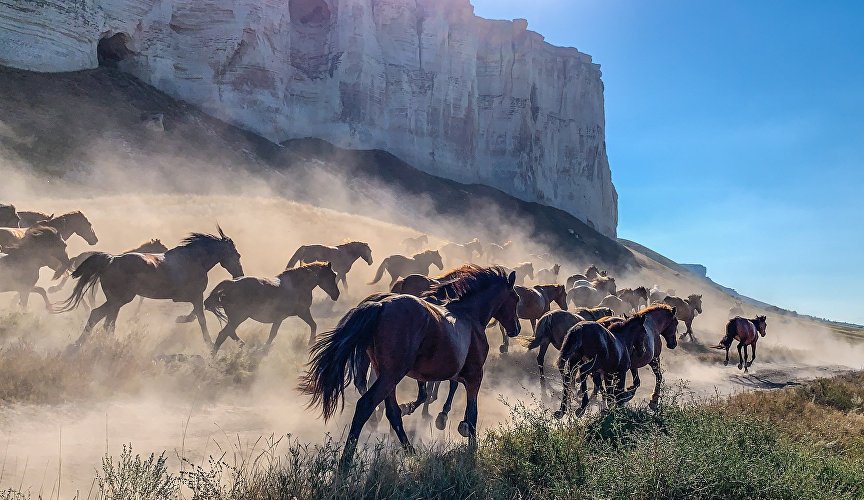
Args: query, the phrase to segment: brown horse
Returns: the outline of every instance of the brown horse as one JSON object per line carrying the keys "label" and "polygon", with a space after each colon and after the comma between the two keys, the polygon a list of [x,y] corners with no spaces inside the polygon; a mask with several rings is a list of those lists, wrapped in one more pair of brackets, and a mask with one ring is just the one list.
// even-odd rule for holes
{"label": "brown horse", "polygon": [[311,327],[310,344],[315,340],[317,325],[310,312],[313,300],[312,292],[315,287],[319,287],[327,293],[334,302],[339,298],[338,279],[330,263],[311,263],[285,271],[273,279],[249,277],[238,278],[223,281],[217,285],[204,302],[204,308],[217,316],[225,325],[217,336],[212,352],[214,356],[224,341],[230,336],[242,346],[244,342],[236,335],[236,329],[249,318],[259,322],[272,324],[270,334],[264,350],[268,352],[283,321],[290,316],[297,316]]}
{"label": "brown horse", "polygon": [[68,263],[68,257],[66,253],[66,244],[56,229],[37,225],[27,229],[23,238],[7,247],[8,254],[0,256],[0,292],[17,292],[19,296],[19,303],[22,309],[27,309],[30,293],[37,293],[44,299],[46,307],[49,311],[54,311],[46,292],[42,287],[36,286],[41,268],[59,262],[64,264]]}
{"label": "brown horse", "polygon": [[643,286],[640,286],[636,288],[626,288],[619,290],[616,294],[621,300],[633,310],[639,311],[638,310],[649,305],[649,293],[647,288]]}
{"label": "brown horse", "polygon": [[440,282],[439,279],[431,278],[421,274],[412,274],[402,278],[398,279],[391,288],[391,293],[414,295],[412,296],[420,297],[426,292],[432,289],[432,287]]}
{"label": "brown horse", "polygon": [[410,254],[414,254],[421,251],[429,244],[429,240],[428,235],[424,234],[414,237],[410,237],[403,240],[402,243],[406,253]]}
{"label": "brown horse", "polygon": [[358,401],[340,464],[340,471],[345,472],[352,461],[361,430],[378,404],[385,401],[387,417],[401,444],[409,452],[412,448],[404,429],[395,390],[400,380],[407,375],[419,382],[455,380],[465,385],[467,392],[467,406],[464,419],[458,428],[461,435],[468,437],[472,446],[476,446],[477,400],[488,350],[485,327],[493,317],[503,324],[511,337],[518,336],[520,329],[516,308],[519,299],[514,289],[515,275],[499,267],[486,268],[470,265],[459,269],[455,278],[435,286],[431,293],[446,303],[442,307],[409,295],[379,294],[348,312],[335,329],[318,342],[312,349],[310,367],[302,382],[301,391],[312,396],[311,406],[321,406],[325,421],[331,418],[344,398],[344,389],[358,373],[357,368],[368,355],[378,378]]}
{"label": "brown horse", "polygon": [[592,286],[596,289],[602,293],[606,295],[615,295],[617,291],[616,283],[615,278],[606,276],[602,276],[595,278],[591,281]]}
{"label": "brown horse", "polygon": [[692,342],[694,339],[692,327],[692,323],[697,314],[702,314],[702,295],[691,294],[687,299],[674,296],[666,296],[663,300],[663,302],[675,308],[677,317],[681,321],[685,323],[686,329],[685,333],[681,335],[681,339],[685,338],[689,335]]}
{"label": "brown horse", "polygon": [[[556,303],[561,310],[567,311],[566,292],[563,285],[539,285],[529,288],[517,285],[514,288],[520,299],[517,308],[517,314],[520,319],[526,319],[530,321],[532,327],[532,331],[536,332],[536,325],[538,320],[546,313],[550,311],[552,303]],[[506,353],[509,349],[509,340],[507,335],[502,326],[502,332],[503,342],[499,349],[500,353]]]}
{"label": "brown horse", "polygon": [[542,284],[558,284],[558,278],[561,266],[558,264],[554,264],[551,268],[542,269],[536,272],[538,282]]}
{"label": "brown horse", "polygon": [[479,258],[483,256],[483,248],[478,238],[472,240],[464,244],[454,243],[449,243],[440,248],[440,253],[446,258],[448,262],[459,264],[469,263],[473,261],[475,252]]}
{"label": "brown horse", "polygon": [[637,347],[632,355],[631,362],[631,372],[634,385],[627,390],[634,392],[640,385],[638,369],[649,365],[655,376],[655,386],[649,406],[653,409],[657,410],[662,380],[662,373],[660,365],[660,357],[664,340],[668,349],[675,349],[677,345],[677,333],[678,321],[675,308],[664,304],[658,304],[641,310],[635,315],[644,317],[645,344]]}
{"label": "brown horse", "polygon": [[[98,243],[98,238],[89,220],[79,211],[73,211],[57,217],[49,216],[48,219],[40,221],[38,225],[49,227],[56,229],[63,239],[67,240],[74,234],[80,235],[90,246]],[[27,228],[0,228],[0,249],[4,249],[23,238]]]}
{"label": "brown horse", "polygon": [[563,342],[557,365],[563,380],[562,402],[559,410],[554,413],[554,417],[560,419],[567,411],[573,383],[572,375],[578,370],[582,401],[576,416],[583,416],[589,400],[586,381],[589,375],[593,376],[595,384],[604,395],[604,401],[608,400],[607,394],[611,393],[616,404],[621,405],[632,399],[634,394],[625,392],[626,373],[631,369],[631,355],[637,344],[645,342],[644,316],[637,315],[627,320],[611,324],[608,329],[599,323],[588,321],[579,323],[570,329]]}
{"label": "brown horse", "polygon": [[489,243],[486,249],[487,261],[491,264],[500,264],[505,262],[509,262],[510,253],[513,251],[513,245],[512,241],[508,241],[500,245],[495,243]]}
{"label": "brown horse", "polygon": [[[54,293],[60,291],[66,283],[72,270],[78,267],[88,258],[97,252],[92,251],[88,251],[71,258],[67,266],[58,267],[55,271],[54,280],[58,279],[62,276],[62,281],[58,284],[48,289],[49,293]],[[158,239],[152,239],[132,249],[120,253],[122,254],[129,253],[164,253],[169,249]],[[91,296],[90,304],[92,308],[93,303],[93,299]]]}
{"label": "brown horse", "polygon": [[[717,349],[725,349],[726,353],[724,365],[728,365],[729,361],[729,351],[733,340],[738,340],[738,346],[739,360],[738,369],[742,369],[746,372],[755,360],[756,354],[756,344],[760,335],[763,337],[766,335],[767,323],[767,316],[757,316],[756,318],[750,319],[738,317],[729,320],[726,327],[726,334],[717,346],[712,346]],[[747,353],[747,346],[750,346],[752,350],[752,357],[748,362]]]}
{"label": "brown horse", "polygon": [[10,227],[15,228],[19,227],[20,221],[20,217],[16,211],[14,205],[4,204],[0,203],[0,227]]}
{"label": "brown horse", "polygon": [[607,277],[607,270],[599,270],[596,265],[592,265],[585,270],[584,276],[590,281],[594,280],[601,277]]}
{"label": "brown horse", "polygon": [[598,321],[602,318],[615,315],[611,309],[604,307],[597,307],[593,308],[583,307],[578,307],[572,311],[587,321]]}
{"label": "brown horse", "polygon": [[413,274],[418,274],[427,275],[431,266],[435,265],[439,270],[443,269],[443,264],[441,256],[439,252],[435,250],[429,250],[416,254],[410,258],[400,255],[393,255],[384,259],[377,270],[374,278],[370,285],[378,283],[386,270],[391,277],[390,287],[393,287],[397,280],[401,277]]}
{"label": "brown horse", "polygon": [[233,241],[218,228],[218,236],[194,233],[182,241],[180,245],[162,254],[147,254],[133,253],[116,256],[99,252],[91,256],[75,269],[71,277],[78,280],[72,294],[62,305],[62,311],[68,311],[76,308],[87,291],[100,282],[107,302],[91,311],[85,328],[75,345],[79,345],[84,342],[98,322],[104,319],[107,331],[113,332],[120,309],[138,296],[155,299],[169,299],[175,302],[187,302],[193,305],[192,313],[178,318],[177,322],[191,322],[197,317],[204,339],[208,346],[212,344],[207,328],[203,305],[203,295],[208,283],[208,272],[218,264],[228,271],[235,278],[243,275],[239,254]]}
{"label": "brown horse", "polygon": [[593,307],[598,305],[606,295],[604,293],[591,286],[577,286],[570,289],[567,293],[567,300],[576,307]]}
{"label": "brown horse", "polygon": [[337,246],[309,245],[302,246],[292,255],[285,269],[292,268],[299,264],[318,262],[330,262],[334,271],[345,287],[347,287],[347,274],[351,269],[355,261],[362,258],[370,267],[373,263],[371,248],[367,243],[354,241],[341,244]]}
{"label": "brown horse", "polygon": [[517,284],[524,285],[526,278],[533,280],[535,276],[534,273],[534,268],[532,262],[525,262],[515,266],[512,270],[516,273],[517,279]]}

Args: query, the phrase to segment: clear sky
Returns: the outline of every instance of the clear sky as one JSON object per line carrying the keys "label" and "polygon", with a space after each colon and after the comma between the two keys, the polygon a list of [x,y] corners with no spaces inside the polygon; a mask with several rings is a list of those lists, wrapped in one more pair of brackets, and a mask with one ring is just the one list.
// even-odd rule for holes
{"label": "clear sky", "polygon": [[619,198],[619,236],[640,242],[679,262],[706,264],[711,278],[746,295],[805,313],[864,324],[864,43],[864,1],[742,0],[472,0],[478,15],[499,19],[528,18],[529,27],[556,45],[573,46],[589,54],[601,65],[605,87],[608,153]]}

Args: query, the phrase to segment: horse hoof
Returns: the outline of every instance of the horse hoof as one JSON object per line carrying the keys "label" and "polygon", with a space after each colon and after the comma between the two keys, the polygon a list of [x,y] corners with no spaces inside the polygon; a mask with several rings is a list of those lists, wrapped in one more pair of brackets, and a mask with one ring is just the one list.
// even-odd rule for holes
{"label": "horse hoof", "polygon": [[446,427],[448,416],[446,413],[442,412],[437,416],[435,423],[436,428],[443,431]]}
{"label": "horse hoof", "polygon": [[653,411],[657,411],[659,408],[659,402],[656,400],[651,400],[649,403],[649,408]]}
{"label": "horse hoof", "polygon": [[499,346],[499,352],[503,354],[508,352],[508,346],[504,345],[500,345],[502,346]]}
{"label": "horse hoof", "polygon": [[724,361],[724,366],[728,366],[729,365],[729,361],[727,360],[728,361]]}
{"label": "horse hoof", "polygon": [[553,418],[559,420],[564,417],[564,412],[560,410],[558,410],[553,413]]}
{"label": "horse hoof", "polygon": [[460,435],[466,438],[472,437],[471,436],[470,427],[468,423],[465,421],[461,421],[458,427],[458,431]]}
{"label": "horse hoof", "polygon": [[737,366],[740,371],[743,367],[743,365],[739,363]]}
{"label": "horse hoof", "polygon": [[415,405],[409,404],[404,404],[399,406],[402,416],[406,416],[411,415],[415,410],[417,408],[413,406]]}

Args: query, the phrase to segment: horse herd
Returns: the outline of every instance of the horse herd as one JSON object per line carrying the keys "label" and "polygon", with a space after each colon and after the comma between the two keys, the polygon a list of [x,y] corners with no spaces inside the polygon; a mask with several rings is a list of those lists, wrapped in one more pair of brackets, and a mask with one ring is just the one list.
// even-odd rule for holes
{"label": "horse herd", "polygon": [[[550,344],[560,351],[557,366],[564,384],[558,418],[568,411],[576,379],[582,396],[576,415],[583,414],[589,401],[586,384],[589,377],[606,405],[621,405],[633,398],[640,383],[638,369],[649,365],[657,380],[649,406],[657,408],[662,378],[659,358],[663,348],[675,349],[679,320],[687,327],[681,338],[693,338],[692,321],[702,310],[701,295],[679,297],[654,287],[617,289],[615,278],[594,266],[559,283],[560,264],[536,271],[530,262],[506,267],[515,251],[511,242],[483,246],[477,238],[464,244],[449,243],[437,250],[429,249],[428,235],[403,240],[408,257],[394,254],[382,260],[371,284],[379,283],[385,272],[391,277],[389,291],[372,294],[347,313],[332,330],[316,341],[317,325],[311,314],[313,288],[321,288],[334,302],[340,298],[339,282],[347,288],[347,276],[357,259],[373,265],[372,248],[365,242],[347,242],[337,246],[303,245],[291,256],[284,271],[271,279],[244,276],[240,253],[232,240],[217,226],[217,234],[193,233],[170,250],[156,239],[124,253],[88,252],[69,258],[64,241],[76,234],[93,246],[99,241],[88,219],[80,211],[57,216],[36,212],[17,212],[12,205],[0,206],[0,292],[18,292],[21,307],[26,309],[30,293],[39,293],[51,313],[70,311],[85,303],[90,309],[86,325],[72,348],[82,345],[99,322],[113,333],[120,309],[137,297],[190,303],[191,313],[177,318],[178,323],[198,321],[204,340],[215,355],[228,337],[242,344],[236,329],[248,319],[272,325],[265,349],[269,349],[284,319],[296,315],[310,326],[310,367],[302,378],[301,389],[328,420],[344,402],[344,391],[352,382],[360,393],[341,463],[344,468],[350,465],[362,428],[382,402],[391,427],[407,451],[411,449],[401,418],[435,399],[440,382],[448,380],[450,387],[445,405],[435,424],[443,430],[458,385],[463,384],[467,393],[466,413],[457,430],[475,443],[479,392],[489,347],[486,329],[497,324],[502,334],[501,354],[509,351],[509,339],[519,336],[522,318],[531,323],[534,336],[526,342],[528,350],[539,349],[537,358],[541,387],[545,388],[544,359]],[[750,319],[735,317],[728,322],[724,336],[716,348],[726,350],[726,364],[732,343],[738,340],[739,369],[748,369],[755,358],[756,339],[765,335],[766,316]],[[42,267],[49,267],[62,282],[48,290],[59,291],[69,276],[76,281],[70,296],[58,304],[51,302],[45,289],[37,285]],[[407,376],[418,382],[418,396],[414,402],[400,406],[396,399],[396,385]],[[218,284],[205,299],[209,270],[220,264],[233,277]],[[210,337],[204,312],[211,311],[223,325],[214,342]],[[432,265],[443,271],[446,263],[454,269],[434,278],[429,276]],[[95,307],[97,284],[102,289],[106,302]],[[534,286],[524,286],[527,278],[540,282]],[[626,374],[630,373],[633,384],[626,388]]]}

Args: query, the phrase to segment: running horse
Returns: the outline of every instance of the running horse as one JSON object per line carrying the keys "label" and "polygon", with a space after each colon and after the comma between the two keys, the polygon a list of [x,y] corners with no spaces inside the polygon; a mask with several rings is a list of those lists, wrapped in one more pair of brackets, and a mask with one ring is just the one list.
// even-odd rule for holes
{"label": "running horse", "polygon": [[321,245],[305,245],[300,247],[289,260],[286,269],[292,268],[298,264],[318,262],[330,262],[334,271],[344,287],[347,287],[347,275],[356,260],[362,259],[369,265],[373,265],[372,253],[369,244],[364,242],[353,241],[344,243],[334,247]]}
{"label": "running horse", "polygon": [[489,347],[484,327],[494,318],[502,323],[511,337],[518,336],[520,329],[516,308],[519,298],[514,289],[515,275],[499,267],[484,268],[468,264],[456,270],[455,277],[435,286],[431,292],[445,303],[440,306],[410,295],[380,294],[362,302],[344,316],[335,329],[312,347],[309,369],[301,381],[301,391],[311,396],[310,408],[320,406],[325,421],[332,418],[340,404],[344,404],[344,390],[359,373],[358,367],[370,361],[378,377],[358,401],[338,469],[343,473],[350,467],[362,429],[378,404],[385,402],[387,417],[403,448],[409,452],[413,450],[404,429],[395,389],[400,380],[407,376],[420,382],[435,381],[457,381],[465,385],[467,392],[467,405],[464,419],[457,429],[475,448],[478,408],[478,397]]}
{"label": "running horse", "polygon": [[[737,339],[738,343],[739,362],[738,367],[739,370],[743,368],[746,373],[756,357],[756,346],[759,336],[763,337],[766,335],[767,321],[767,316],[758,316],[755,318],[749,319],[738,317],[729,320],[726,327],[726,334],[717,346],[712,347],[716,349],[725,349],[726,353],[724,365],[729,365],[729,351],[733,341]],[[752,357],[748,362],[747,355],[747,346],[750,346],[752,351]]]}
{"label": "running horse", "polygon": [[225,326],[218,335],[212,351],[214,355],[229,336],[243,346],[243,342],[236,334],[236,328],[248,319],[272,324],[270,334],[265,346],[265,352],[269,350],[283,321],[290,316],[297,316],[311,327],[310,344],[315,340],[317,325],[311,314],[314,288],[319,287],[326,292],[333,301],[338,300],[340,294],[337,276],[330,263],[311,263],[287,270],[272,279],[251,277],[243,277],[223,281],[217,285],[204,302],[204,308],[214,313]]}
{"label": "running horse", "polygon": [[681,335],[681,339],[685,338],[689,335],[691,341],[694,340],[692,324],[697,314],[702,314],[702,295],[692,294],[685,299],[675,296],[667,296],[661,301],[675,308],[678,319],[684,322],[686,329],[685,333]]}
{"label": "running horse", "polygon": [[92,310],[82,334],[74,345],[79,346],[85,341],[96,324],[104,319],[107,332],[113,333],[120,309],[138,296],[191,303],[193,308],[191,314],[177,318],[178,323],[191,322],[197,317],[205,342],[210,346],[212,342],[207,328],[203,305],[203,295],[208,283],[208,272],[218,264],[236,278],[244,275],[239,255],[233,241],[218,227],[218,235],[194,233],[182,241],[180,245],[162,254],[130,253],[116,256],[100,252],[93,254],[72,272],[72,278],[78,280],[70,297],[62,303],[60,312],[73,310],[79,305],[88,290],[100,283],[107,300],[104,304]]}
{"label": "running horse", "polygon": [[41,287],[35,286],[39,278],[40,269],[58,262],[65,265],[68,261],[68,257],[66,253],[66,244],[56,229],[37,225],[27,229],[23,238],[6,248],[8,254],[0,256],[0,292],[17,292],[19,296],[19,303],[22,309],[27,309],[30,293],[37,293],[44,299],[46,307],[49,311],[53,311],[53,307],[48,298],[46,291]]}
{"label": "running horse", "polygon": [[[74,211],[56,217],[50,216],[46,219],[39,222],[39,226],[50,227],[56,229],[64,241],[69,239],[73,234],[77,234],[82,238],[90,245],[94,245],[98,242],[98,238],[90,222],[82,212],[78,211]],[[0,228],[0,249],[4,249],[22,239],[26,232],[27,228]]]}
{"label": "running horse", "polygon": [[[565,311],[568,309],[566,295],[566,291],[563,285],[539,285],[529,288],[517,285],[514,288],[520,299],[517,308],[517,314],[520,319],[526,319],[530,321],[532,327],[532,331],[536,333],[537,322],[544,314],[550,311],[552,303],[556,303],[560,309]],[[502,327],[502,335],[503,339],[502,344],[499,348],[500,353],[505,353],[509,351],[509,342],[507,334]]]}
{"label": "running horse", "polygon": [[393,255],[386,258],[380,264],[370,285],[377,284],[382,278],[385,271],[391,276],[391,281],[389,286],[392,288],[400,277],[407,276],[414,274],[428,274],[430,268],[433,264],[441,271],[444,267],[440,253],[436,250],[429,250],[416,254],[410,258],[400,255]]}
{"label": "running horse", "polygon": [[633,310],[638,311],[643,307],[647,307],[649,304],[649,292],[647,288],[643,286],[640,286],[636,288],[626,288],[619,290],[616,294],[624,303],[630,306]]}
{"label": "running horse", "polygon": [[441,247],[440,252],[449,262],[461,265],[472,262],[475,252],[479,259],[484,253],[482,245],[477,237],[472,240],[464,244],[455,243],[451,242]]}

